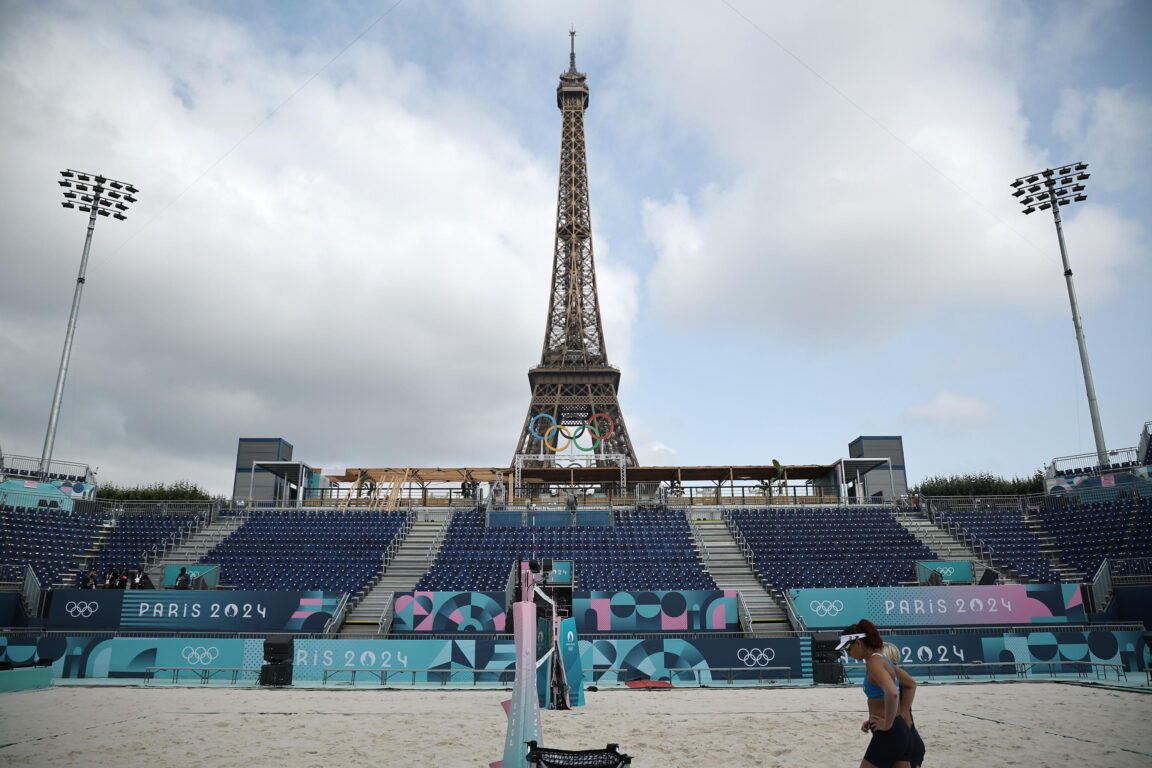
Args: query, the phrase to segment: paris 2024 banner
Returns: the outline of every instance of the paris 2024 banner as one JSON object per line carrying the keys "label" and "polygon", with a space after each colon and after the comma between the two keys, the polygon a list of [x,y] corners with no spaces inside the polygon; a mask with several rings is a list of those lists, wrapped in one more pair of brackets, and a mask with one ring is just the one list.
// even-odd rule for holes
{"label": "paris 2024 banner", "polygon": [[789,598],[807,628],[841,628],[865,618],[883,627],[1048,624],[1084,623],[1086,615],[1079,586],[1065,584],[1031,584],[1021,585],[849,588],[817,588],[789,590]]}

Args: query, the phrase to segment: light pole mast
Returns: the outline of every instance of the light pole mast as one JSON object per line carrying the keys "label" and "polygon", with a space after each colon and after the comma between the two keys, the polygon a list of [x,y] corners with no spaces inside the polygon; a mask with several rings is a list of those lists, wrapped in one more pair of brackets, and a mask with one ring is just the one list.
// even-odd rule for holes
{"label": "light pole mast", "polygon": [[136,202],[137,189],[131,185],[95,174],[91,174],[70,170],[61,171],[62,180],[58,182],[63,189],[64,200],[61,205],[66,208],[76,208],[89,214],[88,226],[62,353],[39,470],[42,479],[48,479],[56,430],[82,292],[86,279],[86,269],[97,215],[124,220],[130,204]]}
{"label": "light pole mast", "polygon": [[1090,177],[1087,163],[1075,163],[1055,169],[1047,169],[1039,173],[1016,179],[1011,185],[1015,190],[1013,194],[1024,207],[1023,214],[1030,214],[1037,210],[1051,209],[1057,233],[1089,407],[1095,442],[1099,468],[1107,467],[1110,463],[1104,437],[1082,323],[1064,236],[1060,208],[1073,202],[1080,202],[1086,200],[1084,181]]}

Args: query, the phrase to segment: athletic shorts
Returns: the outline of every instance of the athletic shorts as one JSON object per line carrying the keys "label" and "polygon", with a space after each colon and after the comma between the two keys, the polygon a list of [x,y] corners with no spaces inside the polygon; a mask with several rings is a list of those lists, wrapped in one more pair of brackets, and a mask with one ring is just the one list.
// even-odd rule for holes
{"label": "athletic shorts", "polygon": [[895,719],[891,728],[887,731],[872,731],[872,739],[864,756],[864,760],[879,768],[891,768],[898,761],[910,761],[912,752],[912,738],[910,729],[904,719],[898,715]]}
{"label": "athletic shorts", "polygon": [[924,743],[915,726],[913,725],[910,730],[912,741],[912,747],[910,759],[911,768],[916,768],[922,766],[926,751]]}

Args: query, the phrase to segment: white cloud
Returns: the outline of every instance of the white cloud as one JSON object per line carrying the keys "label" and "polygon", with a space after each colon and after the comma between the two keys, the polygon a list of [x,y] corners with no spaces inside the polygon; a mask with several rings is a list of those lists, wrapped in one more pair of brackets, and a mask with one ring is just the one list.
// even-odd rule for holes
{"label": "white cloud", "polygon": [[905,418],[914,423],[931,423],[966,428],[974,428],[986,426],[992,421],[994,411],[988,404],[975,397],[942,390],[930,402],[909,406],[905,413]]}
{"label": "white cloud", "polygon": [[[803,36],[818,11],[801,5],[745,12],[783,42],[804,41],[792,50],[865,110],[858,110],[738,18],[734,29],[684,12],[641,32],[632,62],[637,79],[651,84],[649,111],[679,124],[695,126],[700,140],[728,169],[694,192],[650,199],[645,206],[645,230],[658,255],[647,286],[656,312],[675,326],[741,327],[751,334],[777,334],[801,341],[828,340],[851,328],[858,339],[875,340],[911,321],[980,304],[989,307],[1049,307],[1052,226],[1023,219],[1005,184],[1017,173],[1046,161],[1029,145],[1017,87],[999,67],[998,7],[917,5],[904,14],[877,14],[872,6],[841,7],[839,25],[822,36]],[[1113,234],[1096,244],[1101,287],[1115,284],[1115,273],[1140,250],[1139,229],[1112,210]],[[702,36],[727,34],[731,55],[702,58],[674,56],[669,50],[691,25]],[[877,47],[877,38],[900,38],[900,45]],[[1129,113],[1125,130],[1141,129]]]}
{"label": "white cloud", "polygon": [[[517,436],[505,427],[521,418],[530,394],[523,374],[537,359],[547,301],[555,191],[555,158],[535,158],[469,94],[435,89],[421,72],[366,39],[301,91],[218,163],[222,154],[321,65],[319,57],[261,50],[261,42],[224,18],[177,6],[116,16],[91,5],[17,18],[0,51],[0,69],[17,74],[0,85],[7,116],[0,129],[4,167],[5,280],[0,328],[7,343],[24,351],[25,375],[4,385],[6,452],[37,451],[61,337],[83,230],[82,217],[57,207],[54,175],[63,166],[99,171],[141,187],[140,201],[125,224],[103,219],[97,227],[68,387],[73,430],[83,436],[64,459],[103,456],[103,477],[121,482],[148,479],[166,462],[175,472],[210,455],[218,458],[216,478],[197,478],[219,490],[231,489],[227,462],[240,435],[282,435],[302,448],[300,458],[320,464],[342,458],[386,464],[504,463]],[[626,359],[637,305],[635,274],[608,259],[600,271],[605,326],[616,360]],[[85,77],[82,61],[101,59],[101,77]]]}
{"label": "white cloud", "polygon": [[1146,170],[1152,161],[1152,99],[1131,86],[1118,88],[1104,87],[1089,91],[1078,89],[1067,89],[1062,93],[1060,106],[1053,119],[1053,131],[1072,146],[1076,161],[1088,161],[1092,175],[1088,189],[1122,189],[1145,181]]}
{"label": "white cloud", "polygon": [[677,466],[678,464],[676,449],[661,442],[655,441],[650,443],[640,451],[643,463],[649,466]]}

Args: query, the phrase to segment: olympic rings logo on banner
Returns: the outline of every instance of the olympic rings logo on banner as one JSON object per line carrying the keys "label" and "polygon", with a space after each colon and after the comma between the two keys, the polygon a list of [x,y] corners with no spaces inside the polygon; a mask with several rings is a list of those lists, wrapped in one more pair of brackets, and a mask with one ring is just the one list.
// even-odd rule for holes
{"label": "olympic rings logo on banner", "polygon": [[953,567],[943,567],[937,569],[942,575],[946,577],[950,577],[954,574],[955,570]]}
{"label": "olympic rings logo on banner", "polygon": [[766,666],[774,660],[775,654],[774,649],[770,648],[742,648],[737,651],[737,659],[749,667]]}
{"label": "olympic rings logo on banner", "polygon": [[181,655],[189,664],[208,664],[214,661],[218,658],[220,652],[218,648],[214,647],[195,646],[187,646],[182,649]]}
{"label": "olympic rings logo on banner", "polygon": [[76,618],[86,618],[91,616],[99,610],[99,603],[95,602],[77,601],[70,601],[65,605],[65,609],[69,616]]}
{"label": "olympic rings logo on banner", "polygon": [[[607,413],[596,413],[589,417],[586,422],[571,429],[567,426],[559,423],[554,416],[548,413],[540,413],[533,417],[529,424],[529,431],[532,436],[542,441],[545,446],[553,452],[562,452],[572,446],[581,451],[590,452],[597,450],[604,441],[615,434],[615,426],[614,421]],[[552,425],[546,429],[543,434],[537,431],[537,422],[541,419],[548,419]],[[577,442],[586,432],[590,433],[592,438],[590,447],[584,447]],[[608,430],[602,434],[596,425],[596,420],[601,417],[608,422]],[[557,446],[558,438],[554,440],[553,435],[558,432],[568,441],[561,446]]]}
{"label": "olympic rings logo on banner", "polygon": [[825,617],[823,616],[834,617],[844,610],[844,604],[839,600],[812,600],[809,606],[812,611],[818,616]]}

